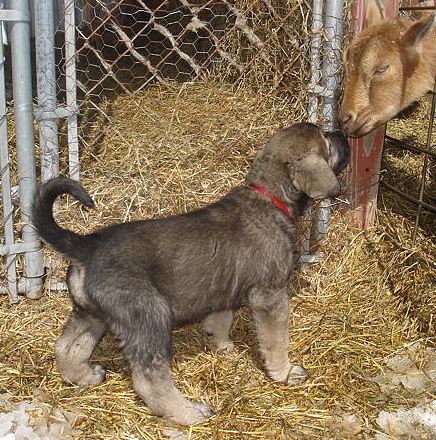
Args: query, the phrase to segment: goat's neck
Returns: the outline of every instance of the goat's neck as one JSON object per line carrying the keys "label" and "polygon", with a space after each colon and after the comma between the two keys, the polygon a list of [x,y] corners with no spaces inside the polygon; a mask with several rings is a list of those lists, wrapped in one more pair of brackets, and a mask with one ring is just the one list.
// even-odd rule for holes
{"label": "goat's neck", "polygon": [[[428,92],[434,89],[436,69],[436,34],[434,32],[426,38],[419,53],[418,52],[419,60],[415,68],[411,70],[409,78],[405,78],[405,88],[404,99],[405,103],[413,102],[414,101]],[[407,72],[407,62],[405,66]]]}

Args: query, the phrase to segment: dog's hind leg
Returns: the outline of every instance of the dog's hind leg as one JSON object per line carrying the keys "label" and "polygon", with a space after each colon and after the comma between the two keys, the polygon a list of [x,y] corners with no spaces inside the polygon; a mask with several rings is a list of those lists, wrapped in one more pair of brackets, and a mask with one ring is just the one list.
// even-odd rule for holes
{"label": "dog's hind leg", "polygon": [[167,302],[152,285],[147,286],[147,292],[143,292],[144,286],[142,279],[135,289],[134,280],[129,279],[129,292],[122,307],[113,307],[107,310],[111,331],[119,338],[126,356],[131,366],[134,389],[139,396],[154,413],[165,417],[181,424],[190,425],[197,423],[211,416],[213,412],[208,405],[187,400],[176,387],[173,381],[171,369],[172,351],[172,312]]}
{"label": "dog's hind leg", "polygon": [[207,347],[213,351],[218,351],[229,352],[233,350],[234,344],[230,338],[229,334],[233,319],[233,310],[224,310],[224,311],[212,313],[203,320],[203,329],[207,337]]}
{"label": "dog's hind leg", "polygon": [[265,365],[269,376],[275,381],[284,382],[292,385],[296,385],[304,382],[307,378],[307,373],[302,367],[290,363],[288,356],[289,338],[289,300],[286,291],[274,291],[266,292],[254,291],[250,294],[249,301],[258,337],[260,351],[265,361]]}
{"label": "dog's hind leg", "polygon": [[105,325],[99,320],[95,318],[79,307],[75,306],[71,317],[62,335],[57,341],[55,350],[57,360],[58,368],[63,379],[79,385],[94,385],[102,382],[105,378],[105,369],[102,365],[89,363],[89,359],[95,347],[99,342],[105,331]]}
{"label": "dog's hind leg", "polygon": [[84,275],[85,273],[83,268],[76,265],[70,265],[67,274],[67,282],[70,294],[74,301],[74,306],[72,315],[62,335],[57,342],[55,351],[59,370],[63,379],[79,385],[91,385],[101,383],[105,378],[105,371],[104,367],[98,364],[90,364],[89,359],[95,347],[99,342],[105,331],[105,326],[103,322],[89,314],[86,309],[89,304],[83,289]]}

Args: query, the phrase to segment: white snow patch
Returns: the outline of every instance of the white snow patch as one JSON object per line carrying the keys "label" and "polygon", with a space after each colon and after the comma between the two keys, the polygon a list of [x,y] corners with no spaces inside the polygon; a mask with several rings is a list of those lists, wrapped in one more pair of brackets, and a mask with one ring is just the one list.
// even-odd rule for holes
{"label": "white snow patch", "polygon": [[[426,391],[431,391],[436,389],[436,351],[431,348],[424,348],[419,344],[412,344],[408,349],[406,354],[397,355],[389,357],[385,360],[386,368],[382,374],[373,378],[379,384],[382,391],[387,394],[391,394],[395,391],[402,390],[408,391],[411,395],[418,395]],[[423,359],[418,360],[419,356]]]}
{"label": "white snow patch", "polygon": [[43,402],[26,402],[14,403],[9,395],[5,394],[0,395],[0,410],[5,412],[0,412],[0,440],[74,440],[80,432],[72,428],[78,416],[78,414],[55,407]]}
{"label": "white snow patch", "polygon": [[376,421],[389,437],[382,434],[377,434],[376,437],[379,440],[384,440],[393,437],[397,439],[418,440],[425,438],[436,439],[436,400],[426,404],[420,405],[411,409],[401,409],[395,412],[381,411]]}
{"label": "white snow patch", "polygon": [[436,390],[436,350],[432,348],[426,348],[417,342],[409,346],[406,353],[388,357],[385,362],[386,367],[382,374],[372,379],[380,385],[381,391],[388,395],[404,392],[410,396],[423,396],[422,403],[413,408],[402,408],[393,412],[384,411],[380,412],[376,420],[377,423],[384,432],[376,434],[377,440],[386,440],[390,439],[409,440],[436,439],[436,400],[428,401],[425,396]]}

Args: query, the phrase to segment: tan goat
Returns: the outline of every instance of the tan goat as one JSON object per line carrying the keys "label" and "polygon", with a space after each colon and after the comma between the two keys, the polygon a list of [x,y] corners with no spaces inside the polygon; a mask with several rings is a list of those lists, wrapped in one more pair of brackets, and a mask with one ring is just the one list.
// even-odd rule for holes
{"label": "tan goat", "polygon": [[345,70],[343,98],[339,114],[339,120],[344,130],[351,136],[363,136],[394,117],[402,110],[434,88],[436,69],[436,52],[435,13],[420,20],[396,19],[386,19],[384,14],[385,0],[370,0],[367,8],[366,19],[367,28],[360,32],[348,46],[344,53],[344,66]]}

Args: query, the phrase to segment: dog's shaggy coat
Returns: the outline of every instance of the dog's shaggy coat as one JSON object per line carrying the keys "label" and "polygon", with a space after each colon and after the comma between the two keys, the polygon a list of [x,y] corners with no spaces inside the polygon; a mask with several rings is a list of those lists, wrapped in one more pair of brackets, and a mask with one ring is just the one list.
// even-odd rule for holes
{"label": "dog's shaggy coat", "polygon": [[295,228],[293,219],[304,207],[309,198],[324,198],[339,195],[340,187],[336,175],[348,164],[349,148],[345,135],[339,131],[325,133],[315,125],[302,123],[280,131],[258,152],[246,181],[247,185],[236,187],[215,203],[195,211],[163,219],[138,221],[111,226],[88,235],[80,235],[60,227],[53,218],[52,209],[55,198],[67,192],[86,206],[93,207],[93,201],[78,182],[62,177],[50,181],[43,185],[35,198],[33,221],[42,238],[71,261],[67,276],[67,283],[74,306],[72,316],[56,346],[56,356],[62,378],[80,385],[97,384],[105,379],[104,366],[89,363],[90,355],[107,329],[120,340],[131,367],[134,387],[137,393],[155,413],[183,424],[194,424],[210,416],[213,410],[206,404],[188,401],[174,385],[171,370],[173,328],[202,320],[211,349],[228,351],[234,348],[229,336],[233,310],[247,304],[251,309],[267,371],[273,380],[296,384],[306,380],[305,369],[290,363],[288,356],[289,283],[295,260]]}

